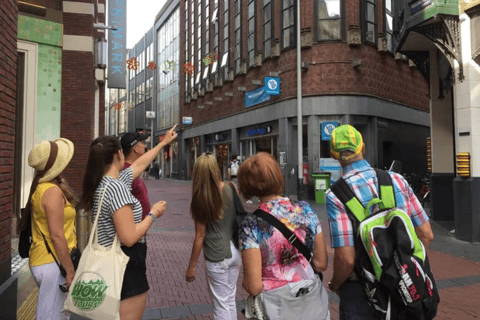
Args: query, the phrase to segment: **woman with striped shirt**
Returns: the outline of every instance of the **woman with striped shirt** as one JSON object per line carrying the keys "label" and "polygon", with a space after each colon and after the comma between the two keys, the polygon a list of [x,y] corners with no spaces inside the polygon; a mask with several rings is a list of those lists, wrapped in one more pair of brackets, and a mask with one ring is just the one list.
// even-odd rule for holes
{"label": "woman with striped shirt", "polygon": [[131,185],[133,180],[140,175],[160,152],[162,148],[177,138],[176,131],[169,130],[160,143],[133,163],[130,167],[124,170],[124,157],[119,139],[112,136],[99,137],[92,142],[83,183],[82,205],[84,209],[91,212],[91,221],[95,220],[96,214],[101,193],[106,188],[105,195],[103,200],[98,223],[98,237],[100,245],[111,247],[116,233],[121,243],[123,252],[130,257],[125,273],[121,293],[120,315],[121,319],[141,319],[145,308],[149,287],[146,275],[146,255],[145,234],[156,219],[163,215],[167,202],[161,201],[152,206],[147,218],[142,221],[142,208],[140,203],[131,193]]}

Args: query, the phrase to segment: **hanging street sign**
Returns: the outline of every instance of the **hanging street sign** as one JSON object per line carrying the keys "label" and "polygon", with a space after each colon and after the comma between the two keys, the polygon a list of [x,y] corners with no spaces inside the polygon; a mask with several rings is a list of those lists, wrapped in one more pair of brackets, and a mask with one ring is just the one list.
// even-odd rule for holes
{"label": "hanging street sign", "polygon": [[245,105],[247,108],[252,106],[255,105],[260,104],[266,101],[270,100],[270,95],[267,94],[265,88],[261,87],[254,90],[245,93]]}
{"label": "hanging street sign", "polygon": [[192,117],[183,117],[183,124],[187,125],[191,125],[193,121]]}
{"label": "hanging street sign", "polygon": [[264,86],[267,94],[270,95],[280,95],[280,78],[278,77],[265,77],[264,80]]}
{"label": "hanging street sign", "polygon": [[324,141],[330,141],[331,135],[335,128],[339,126],[339,122],[335,121],[325,121],[321,123],[321,140]]}

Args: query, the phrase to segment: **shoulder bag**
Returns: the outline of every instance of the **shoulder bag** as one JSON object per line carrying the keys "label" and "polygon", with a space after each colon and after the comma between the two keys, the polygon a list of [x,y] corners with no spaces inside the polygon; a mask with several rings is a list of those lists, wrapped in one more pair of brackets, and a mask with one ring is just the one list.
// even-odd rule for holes
{"label": "shoulder bag", "polygon": [[120,307],[121,291],[126,267],[130,258],[122,251],[117,235],[115,235],[111,248],[105,247],[98,243],[98,222],[101,211],[102,204],[106,189],[106,186],[101,195],[98,206],[96,216],[89,239],[88,243],[82,254],[78,268],[71,286],[65,303],[63,312],[71,312],[90,319],[115,320],[120,319],[119,309]]}
{"label": "shoulder bag", "polygon": [[[321,273],[312,280],[304,280],[296,282],[268,291],[263,291],[255,297],[249,297],[247,300],[246,313],[245,315],[247,319],[272,320],[291,319],[314,320],[319,320],[330,319],[328,296],[325,288],[322,283],[322,278]],[[273,216],[260,209],[258,209],[253,213],[279,230],[292,245],[311,263],[312,254],[304,244],[296,237],[294,233],[281,222]]]}

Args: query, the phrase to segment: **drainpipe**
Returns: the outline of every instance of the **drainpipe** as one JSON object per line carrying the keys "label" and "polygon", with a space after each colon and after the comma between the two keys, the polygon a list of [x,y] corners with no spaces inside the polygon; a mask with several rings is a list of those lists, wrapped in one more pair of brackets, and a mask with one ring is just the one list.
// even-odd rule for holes
{"label": "drainpipe", "polygon": [[304,187],[303,184],[303,137],[302,104],[302,91],[301,58],[301,36],[300,31],[301,27],[300,10],[300,0],[297,0],[297,22],[296,26],[297,30],[297,82],[297,130],[298,152],[298,169],[297,167],[298,181],[297,192],[299,200],[303,200]]}

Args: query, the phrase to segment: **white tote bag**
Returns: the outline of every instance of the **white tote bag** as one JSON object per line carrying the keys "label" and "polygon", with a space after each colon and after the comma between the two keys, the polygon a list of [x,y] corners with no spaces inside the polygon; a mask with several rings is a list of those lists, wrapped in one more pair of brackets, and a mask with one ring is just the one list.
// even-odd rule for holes
{"label": "white tote bag", "polygon": [[81,256],[80,262],[71,286],[65,303],[63,312],[71,312],[92,319],[100,319],[104,320],[113,319],[120,319],[119,311],[122,285],[125,271],[129,258],[122,250],[116,234],[111,248],[104,247],[98,243],[98,220],[101,213],[101,209],[106,186],[100,198],[95,221],[90,234],[89,241]]}

